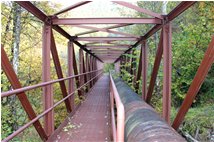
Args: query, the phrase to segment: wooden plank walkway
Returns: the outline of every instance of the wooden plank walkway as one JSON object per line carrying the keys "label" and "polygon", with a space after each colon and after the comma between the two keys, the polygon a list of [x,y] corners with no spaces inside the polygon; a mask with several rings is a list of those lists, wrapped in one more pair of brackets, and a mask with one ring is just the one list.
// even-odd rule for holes
{"label": "wooden plank walkway", "polygon": [[109,92],[109,76],[107,75],[103,75],[96,83],[92,89],[87,93],[85,101],[82,104],[77,110],[75,114],[73,116],[69,116],[65,121],[63,126],[56,131],[54,135],[50,137],[49,142],[104,142],[111,141],[111,134],[110,113]]}

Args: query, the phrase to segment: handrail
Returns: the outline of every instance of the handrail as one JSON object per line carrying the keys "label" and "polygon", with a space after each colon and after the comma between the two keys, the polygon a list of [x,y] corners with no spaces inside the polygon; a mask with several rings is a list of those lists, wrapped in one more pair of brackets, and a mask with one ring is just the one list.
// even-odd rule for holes
{"label": "handrail", "polygon": [[14,94],[15,94],[27,91],[41,87],[56,83],[62,81],[70,79],[81,76],[87,74],[89,74],[103,70],[101,68],[100,70],[96,70],[80,74],[67,77],[59,79],[54,80],[41,83],[34,85],[21,88],[5,92],[1,93],[1,98],[13,95]]}
{"label": "handrail", "polygon": [[77,91],[81,89],[81,88],[85,86],[90,82],[94,80],[96,78],[100,76],[103,72],[100,73],[94,77],[78,88],[76,90],[69,94],[64,98],[56,103],[51,107],[49,108],[39,115],[23,126],[3,140],[2,141],[2,142],[6,142],[12,139],[17,135],[23,131],[31,125],[42,117],[46,114],[52,110],[57,106],[70,97]]}
{"label": "handrail", "polygon": [[[110,72],[110,99],[111,107],[112,123],[113,140],[115,142],[124,142],[124,135],[125,119],[125,115],[124,106],[121,100],[116,87],[111,74]],[[115,124],[115,120],[114,105],[114,99],[116,103],[117,113],[117,124]]]}

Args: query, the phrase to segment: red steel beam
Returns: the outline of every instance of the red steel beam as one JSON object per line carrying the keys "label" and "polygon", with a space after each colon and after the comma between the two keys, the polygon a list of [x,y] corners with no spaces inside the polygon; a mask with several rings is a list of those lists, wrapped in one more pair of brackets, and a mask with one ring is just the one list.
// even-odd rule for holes
{"label": "red steel beam", "polygon": [[95,54],[97,54],[102,53],[100,54],[105,53],[111,54],[112,52],[112,54],[117,53],[123,54],[123,50],[119,51],[118,50],[114,51],[109,50],[111,51],[108,50],[104,51],[95,50],[97,51],[91,51]]}
{"label": "red steel beam", "polygon": [[52,19],[52,21],[54,25],[71,25],[88,24],[160,24],[163,22],[159,19],[155,18],[54,18],[56,19]]}
{"label": "red steel beam", "polygon": [[97,42],[106,41],[137,41],[138,39],[139,38],[129,37],[77,37],[76,36],[75,41],[99,41]]}
{"label": "red steel beam", "polygon": [[171,11],[167,16],[168,21],[172,21],[174,19],[190,7],[197,2],[195,1],[184,1],[182,2]]}
{"label": "red steel beam", "polygon": [[81,6],[86,4],[92,1],[81,1],[83,2],[79,2],[64,9],[63,9],[53,15],[58,15],[66,12]]}
{"label": "red steel beam", "polygon": [[[165,20],[166,18],[166,23],[171,21],[175,19],[175,18],[181,14],[190,7],[197,2],[195,1],[184,1],[177,5],[168,15],[167,13]],[[144,35],[144,38],[147,39],[152,35],[158,31],[158,30],[162,28],[163,25],[156,25]]]}
{"label": "red steel beam", "polygon": [[[86,71],[86,67],[84,66],[86,66],[84,56],[84,52],[83,55],[83,73],[87,72]],[[87,75],[86,74],[82,77],[84,77],[84,83],[88,82],[87,81]],[[86,85],[85,93],[88,92],[88,89]]]}
{"label": "red steel beam", "polygon": [[[12,88],[15,89],[22,88],[21,83],[20,83],[16,74],[14,70],[13,69],[12,65],[11,65],[9,60],[3,47],[1,47],[1,65],[4,72],[8,79],[11,84]],[[36,114],[33,109],[28,99],[26,94],[23,92],[17,94],[18,99],[19,99],[22,106],[28,116],[29,119],[32,120],[37,117]],[[47,140],[48,138],[39,120],[38,120],[33,123],[33,124],[35,128],[42,140]]]}
{"label": "red steel beam", "polygon": [[171,38],[172,36],[171,23],[169,23],[163,26],[163,99],[163,107],[162,109],[163,117],[170,125],[170,120],[171,102],[171,83],[172,61],[172,53]]}
{"label": "red steel beam", "polygon": [[[75,53],[74,46],[69,47],[71,48],[74,56],[73,57],[73,66],[74,74],[77,75],[78,75],[78,71],[77,64],[75,56]],[[77,88],[80,87],[80,79],[79,78],[81,77],[75,77],[76,82],[76,86]],[[81,96],[82,94],[80,90],[78,90],[78,96]]]}
{"label": "red steel beam", "polygon": [[[51,79],[51,75],[50,71],[51,67],[51,62],[50,64],[51,59],[50,55],[51,51],[51,28],[53,28],[49,25],[45,24],[43,28],[43,35],[42,58],[42,81],[45,82],[50,81]],[[53,90],[52,85],[48,85],[48,86],[43,87],[43,100],[44,110],[46,110],[53,106],[54,101],[53,98]],[[44,128],[48,136],[50,136],[54,131],[54,111],[51,111],[45,115],[44,120]]]}
{"label": "red steel beam", "polygon": [[136,58],[132,56],[135,56],[135,51],[133,49],[132,51],[131,55],[132,54],[131,61],[131,65],[130,69],[131,67],[130,74],[133,75],[134,70],[132,70],[136,67],[134,67],[134,63],[136,59]]}
{"label": "red steel beam", "polygon": [[[133,24],[119,24],[115,25],[106,27],[103,28],[105,29],[113,29],[122,27],[131,25]],[[89,31],[76,34],[76,36],[85,35],[85,34],[89,34],[94,33],[99,31],[97,30],[93,30]]]}
{"label": "red steel beam", "polygon": [[[89,56],[90,67],[89,65],[90,72],[91,71],[93,71],[92,62],[92,56]],[[92,88],[93,84],[92,80],[90,83],[90,88]],[[93,78],[93,74],[90,74],[90,78]]]}
{"label": "red steel beam", "polygon": [[[88,53],[87,52],[85,56],[86,66],[86,72],[89,72],[90,71],[89,66],[90,66]],[[89,75],[88,73],[86,76],[86,79],[87,81],[90,80]],[[87,85],[87,89],[89,92],[90,88],[90,84]]]}
{"label": "red steel beam", "polygon": [[142,49],[141,47],[142,51],[141,50],[142,54],[142,59],[143,57],[142,62],[142,99],[146,100],[147,88],[147,63],[148,65],[147,61],[148,63],[147,54],[147,44],[145,39],[142,43]]}
{"label": "red steel beam", "polygon": [[191,84],[188,90],[184,100],[176,116],[172,125],[173,128],[177,130],[184,119],[185,116],[192,104],[192,103],[194,100],[201,87],[202,84],[211,67],[214,63],[214,36],[212,36],[212,39],[208,47],[208,48],[205,53],[201,63]]}
{"label": "red steel beam", "polygon": [[40,10],[31,3],[32,2],[26,1],[14,1],[17,3],[22,7],[24,8],[31,13],[36,17],[42,21],[44,22],[48,22],[48,17]]}
{"label": "red steel beam", "polygon": [[[84,69],[83,65],[84,67],[83,60],[84,60],[83,57],[83,50],[81,49],[79,49],[79,72],[80,74],[83,73],[83,67]],[[81,87],[84,83],[84,76],[80,76],[79,78],[80,82],[80,85]],[[80,91],[81,91],[81,95],[84,95],[85,91],[84,93],[83,87]]]}
{"label": "red steel beam", "polygon": [[147,103],[150,103],[152,96],[153,91],[154,89],[155,83],[158,73],[158,72],[160,65],[163,53],[163,34],[161,30],[161,32],[160,39],[158,47],[156,54],[156,55],[153,68],[151,76],[150,83],[148,89],[146,100]]}
{"label": "red steel beam", "polygon": [[[73,47],[74,49],[73,44],[73,42],[70,42],[69,40],[68,45],[68,60],[67,64],[68,68],[68,76],[73,76],[74,74],[74,69],[73,65],[74,63],[73,64],[74,60],[73,62],[74,55],[75,57],[73,50],[74,52]],[[68,94],[71,94],[75,89],[74,79],[72,78],[73,79],[69,79],[68,82]],[[75,108],[75,99],[73,94],[70,98],[71,106],[71,107],[74,112]]]}
{"label": "red steel beam", "polygon": [[97,45],[95,46],[86,46],[86,48],[91,48],[89,49],[98,48],[128,48],[131,46],[129,45],[118,46],[116,45],[117,46],[113,45]]}
{"label": "red steel beam", "polygon": [[[60,63],[58,54],[55,42],[54,36],[52,30],[51,31],[51,50],[52,56],[54,63],[56,71],[58,78],[58,79],[63,78],[63,75],[61,65]],[[64,81],[60,81],[59,83],[63,98],[64,98],[68,95],[65,83]],[[72,111],[70,99],[66,99],[65,101],[65,105],[68,113],[70,113]]]}
{"label": "red steel beam", "polygon": [[109,30],[111,29],[99,28],[91,26],[79,25],[71,25],[74,27],[82,28],[87,29],[98,30],[96,31],[111,33],[115,34],[122,35],[129,37],[134,37],[138,38],[140,37],[132,34],[130,34],[117,31]]}
{"label": "red steel beam", "polygon": [[[92,52],[95,51],[110,51],[108,49],[104,48],[97,48],[89,50]],[[114,49],[111,49],[111,51],[122,51],[126,50],[126,48],[122,49],[124,48],[118,48]]]}
{"label": "red steel beam", "polygon": [[[135,79],[135,89],[138,90],[139,88],[139,82],[138,82],[140,79],[142,71],[142,46],[141,48],[140,55],[139,62],[138,66],[137,75]],[[137,90],[137,92],[138,92],[138,91]]]}
{"label": "red steel beam", "polygon": [[158,14],[149,10],[147,10],[143,8],[139,7],[127,2],[123,1],[113,1],[113,2],[123,6],[126,7],[133,9],[137,11],[148,15],[154,17],[161,19],[163,19],[163,16],[160,14]]}

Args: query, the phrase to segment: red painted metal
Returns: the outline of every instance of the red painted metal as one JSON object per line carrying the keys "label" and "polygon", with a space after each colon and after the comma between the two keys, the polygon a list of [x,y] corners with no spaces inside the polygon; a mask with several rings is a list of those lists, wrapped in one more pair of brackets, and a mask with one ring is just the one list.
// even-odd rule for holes
{"label": "red painted metal", "polygon": [[[81,49],[79,49],[79,72],[80,74],[83,73],[83,65],[84,67],[83,60],[84,60],[83,57],[83,50]],[[80,76],[79,78],[80,84],[80,86],[84,84],[84,76]],[[81,95],[84,95],[84,91],[83,88],[79,91],[81,91]]]}
{"label": "red painted metal", "polygon": [[18,94],[34,89],[41,87],[47,86],[58,82],[67,80],[71,79],[87,74],[92,74],[94,72],[101,71],[99,70],[96,70],[88,72],[81,74],[75,75],[60,79],[58,79],[50,81],[45,82],[30,86],[24,87],[10,91],[4,92],[1,93],[1,98],[10,96],[14,94]]}
{"label": "red painted metal", "polygon": [[139,12],[141,12],[150,16],[155,17],[161,19],[163,19],[163,16],[160,14],[158,14],[149,10],[147,10],[143,8],[139,7],[127,2],[123,1],[113,1],[113,2],[126,7],[133,9]]}
{"label": "red painted metal", "polygon": [[[15,73],[15,71],[13,69],[12,65],[11,65],[9,60],[3,47],[1,47],[1,65],[3,70],[9,81],[10,82],[13,89],[17,89],[22,88],[21,84],[18,79],[18,78]],[[24,92],[20,92],[16,94],[18,98],[19,99],[22,106],[28,116],[29,119],[31,120],[35,118],[36,118],[36,114],[33,109],[25,93]],[[39,120],[35,121],[33,125],[41,138],[41,139],[45,141],[48,138],[40,122],[38,121]],[[5,142],[7,141],[6,139]]]}
{"label": "red painted metal", "polygon": [[16,3],[17,3],[22,7],[24,8],[35,16],[39,19],[44,22],[49,22],[45,20],[47,20],[47,16],[40,10],[31,3],[32,2],[26,1],[16,1]]}
{"label": "red painted metal", "polygon": [[[90,64],[89,69],[92,70],[93,70],[92,63],[92,56],[89,56],[89,60]],[[93,82],[90,82],[90,88],[92,88],[93,84]],[[93,76],[93,74],[90,74],[90,78],[94,77]]]}
{"label": "red painted metal", "polygon": [[[42,117],[46,115],[51,111],[53,111],[54,108],[63,102],[67,99],[69,99],[75,92],[79,90],[93,80],[98,77],[103,73],[99,71],[101,71],[102,70],[98,70],[100,73],[96,76],[94,77],[86,83],[81,86],[74,91],[70,94],[61,100],[56,103],[51,107],[46,110],[36,117],[33,117],[30,122],[29,122],[23,126],[18,129],[18,130],[14,132],[6,138],[3,140],[1,141],[3,142],[7,142],[12,139],[17,135],[22,132],[27,128],[33,124],[34,126],[37,121],[38,123],[38,120]],[[46,139],[48,138],[44,139],[44,142]]]}
{"label": "red painted metal", "polygon": [[[112,26],[104,27],[104,29],[113,29],[122,27],[131,25],[133,24],[119,24]],[[82,35],[94,33],[99,31],[97,30],[91,30],[93,31],[89,31],[76,34],[76,36],[81,36]]]}
{"label": "red painted metal", "polygon": [[[85,57],[83,52],[83,73],[87,72],[86,71],[86,66],[84,57]],[[82,77],[84,77],[84,83],[87,82],[87,74],[86,74]],[[87,85],[84,92],[88,93],[86,92],[88,92]]]}
{"label": "red painted metal", "polygon": [[135,79],[135,89],[138,90],[139,88],[139,81],[141,77],[142,69],[142,47],[141,45],[140,57],[139,58],[139,62],[138,66],[137,75]]}
{"label": "red painted metal", "polygon": [[[57,49],[55,43],[54,35],[53,34],[52,29],[51,31],[51,50],[52,56],[54,63],[56,71],[58,78],[58,79],[63,78],[64,78],[63,75],[61,65],[60,63],[58,54]],[[68,95],[68,94],[65,83],[64,81],[60,81],[59,83],[61,91],[62,91],[62,96],[65,97]],[[70,99],[67,99],[65,102],[66,108],[68,113],[70,113],[72,111]]]}
{"label": "red painted metal", "polygon": [[[43,39],[42,56],[42,80],[43,82],[50,81],[51,79],[50,69],[50,65],[51,57],[50,59],[51,47],[51,26],[45,24],[43,28]],[[53,93],[52,86],[50,85],[46,85],[48,86],[43,87],[43,100],[44,110],[46,110],[51,107],[53,106]],[[45,115],[44,120],[44,128],[48,136],[50,136],[54,131],[54,111],[51,111]]]}
{"label": "red painted metal", "polygon": [[157,76],[161,61],[163,53],[163,34],[161,30],[161,32],[160,39],[158,47],[156,54],[156,55],[153,68],[151,76],[150,83],[148,89],[146,100],[147,103],[150,103],[152,96],[153,91],[154,89],[155,83]]}
{"label": "red painted metal", "polygon": [[172,63],[172,51],[171,40],[172,34],[171,27],[171,23],[169,23],[163,26],[163,60],[163,99],[163,107],[162,114],[163,112],[163,117],[170,125],[170,120],[171,102],[171,81]]}
{"label": "red painted metal", "polygon": [[129,37],[134,37],[138,38],[140,37],[132,34],[130,34],[117,31],[109,30],[111,29],[99,28],[91,26],[79,25],[72,25],[72,27],[75,27],[87,29],[96,30],[102,32],[113,33],[114,34],[123,35]]}
{"label": "red painted metal", "polygon": [[188,111],[188,110],[191,106],[203,82],[211,67],[214,63],[214,36],[212,36],[212,39],[208,47],[208,48],[205,53],[201,63],[192,82],[190,86],[183,102],[176,116],[172,125],[173,128],[177,130],[184,119],[185,116]]}
{"label": "red painted metal", "polygon": [[[90,66],[89,68],[90,65],[89,60],[89,56],[86,52],[85,58],[86,62],[86,72],[89,72],[90,70]],[[90,80],[89,74],[87,74],[86,79],[87,81]],[[88,84],[87,87],[88,91],[90,88],[90,84]]]}
{"label": "red painted metal", "polygon": [[132,50],[132,56],[131,61],[131,65],[130,69],[131,67],[130,74],[134,76],[133,81],[132,79],[133,87],[135,83],[136,69],[136,57],[135,59],[136,54],[134,50]]}
{"label": "red painted metal", "polygon": [[60,12],[58,12],[53,15],[58,15],[66,12],[81,6],[86,4],[92,1],[81,1],[83,2],[79,2],[64,9],[59,11]]}
{"label": "red painted metal", "polygon": [[195,1],[184,1],[182,2],[171,11],[167,16],[167,21],[172,21],[174,19],[190,7],[197,2]]}
{"label": "red painted metal", "polygon": [[97,42],[104,41],[119,41],[123,40],[126,41],[124,40],[131,41],[137,41],[138,39],[139,38],[129,37],[78,37],[74,39],[77,41],[99,41]]}
{"label": "red painted metal", "polygon": [[142,43],[142,49],[141,47],[142,51],[141,50],[142,54],[142,59],[143,57],[142,62],[142,99],[146,100],[144,99],[146,99],[147,89],[147,66],[148,62],[147,55],[148,54],[147,51],[147,44],[145,39]]}
{"label": "red painted metal", "polygon": [[[125,121],[125,113],[124,106],[121,100],[116,87],[111,74],[110,75],[110,98],[111,102],[114,100],[115,100],[117,111],[117,117],[115,121],[114,118],[114,116],[112,116],[112,120],[114,120],[113,122],[117,122],[116,126],[115,128],[113,123],[112,133],[113,132],[114,132],[113,136],[116,136],[116,140],[115,138],[114,141],[119,142],[123,142],[124,140]],[[114,111],[114,103],[111,103],[111,109],[113,115],[115,114]]]}
{"label": "red painted metal", "polygon": [[91,48],[89,49],[98,48],[128,48],[131,46],[127,45],[120,46],[110,45],[97,45],[95,46],[86,46],[86,48]]}
{"label": "red painted metal", "polygon": [[[68,67],[68,76],[73,76],[74,74],[73,64],[73,60],[74,56],[75,56],[73,50],[74,52],[73,47],[74,49],[73,42],[70,42],[69,40],[68,45],[68,63],[67,61]],[[69,79],[68,82],[68,94],[72,93],[75,89],[74,79],[72,78],[73,79]],[[75,99],[73,94],[70,98],[71,107],[73,112],[74,112],[75,108],[75,101],[74,101]]]}
{"label": "red painted metal", "polygon": [[110,50],[93,50],[90,52],[95,53],[123,53],[124,50],[112,50],[114,51]]}
{"label": "red painted metal", "polygon": [[119,18],[58,18],[52,20],[52,21],[54,25],[71,25],[88,24],[160,24],[163,22],[159,19],[155,18],[123,18],[117,17]]}

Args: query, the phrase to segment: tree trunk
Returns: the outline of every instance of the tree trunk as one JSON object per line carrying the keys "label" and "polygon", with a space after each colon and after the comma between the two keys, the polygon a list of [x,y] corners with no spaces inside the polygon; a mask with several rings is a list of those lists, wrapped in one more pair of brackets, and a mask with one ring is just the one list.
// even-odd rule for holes
{"label": "tree trunk", "polygon": [[[19,57],[19,46],[20,40],[21,24],[21,7],[17,4],[14,1],[13,3],[13,10],[14,8],[13,15],[13,29],[12,44],[11,51],[12,57],[11,61],[15,72],[18,76]],[[10,101],[9,102],[11,107],[11,111],[15,121],[14,122],[13,127],[12,125],[13,130],[17,130],[18,128],[18,124],[17,119],[18,121],[17,114],[17,109],[16,96],[14,95],[10,97]]]}

